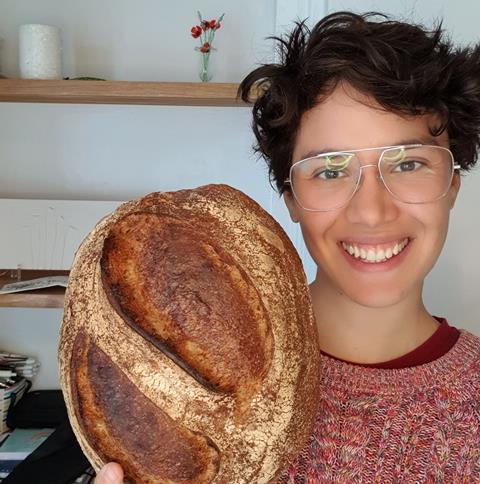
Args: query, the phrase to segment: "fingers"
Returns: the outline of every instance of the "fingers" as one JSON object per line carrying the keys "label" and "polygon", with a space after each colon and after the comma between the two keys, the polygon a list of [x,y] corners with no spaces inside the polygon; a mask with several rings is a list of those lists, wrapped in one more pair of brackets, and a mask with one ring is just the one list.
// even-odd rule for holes
{"label": "fingers", "polygon": [[120,465],[116,463],[108,463],[101,469],[94,480],[94,484],[123,484],[123,471]]}

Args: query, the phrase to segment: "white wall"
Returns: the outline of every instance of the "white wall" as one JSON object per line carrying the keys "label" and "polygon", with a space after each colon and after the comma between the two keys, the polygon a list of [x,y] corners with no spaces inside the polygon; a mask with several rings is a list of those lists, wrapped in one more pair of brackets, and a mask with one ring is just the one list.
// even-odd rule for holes
{"label": "white wall", "polygon": [[[132,198],[154,190],[171,190],[214,182],[225,182],[243,190],[270,211],[284,226],[304,258],[309,280],[314,275],[314,268],[305,251],[297,227],[289,223],[284,207],[268,187],[265,167],[251,152],[250,113],[248,108],[19,104],[1,103],[0,108],[0,198],[14,197],[116,200]],[[291,19],[308,15],[318,18],[326,13],[343,8],[362,10],[378,9],[429,22],[433,14],[445,15],[445,26],[463,42],[477,40],[476,23],[480,8],[468,1],[399,1],[267,0],[173,2],[154,0],[83,0],[0,0],[0,36],[3,40],[0,55],[0,71],[10,77],[18,76],[17,49],[17,29],[20,24],[37,22],[58,25],[63,29],[65,76],[91,75],[121,80],[195,81],[198,64],[189,31],[196,20],[197,7],[209,18],[227,12],[222,29],[218,31],[214,81],[237,82],[257,64],[272,57],[271,43],[263,39],[274,33],[280,33]],[[455,326],[478,333],[475,289],[479,286],[480,258],[474,249],[480,238],[476,209],[480,204],[478,172],[466,178],[452,221],[452,231],[443,256],[426,286],[426,301],[432,313],[446,315]],[[43,367],[36,383],[37,388],[57,387],[56,362],[57,333],[62,311],[54,309],[0,309],[0,347],[29,352],[41,359]]]}
{"label": "white wall", "polygon": [[9,78],[18,75],[17,51],[18,47],[17,36],[18,26],[25,23],[48,23],[60,27],[63,32],[63,46],[64,76],[88,75],[117,80],[134,80],[191,81],[196,80],[197,55],[193,50],[197,43],[190,35],[190,27],[198,23],[197,8],[208,19],[218,17],[221,13],[226,12],[222,27],[215,38],[217,74],[214,79],[219,82],[236,82],[247,72],[252,64],[270,54],[270,48],[263,38],[271,34],[274,24],[274,0],[231,2],[216,0],[186,1],[152,0],[82,0],[1,0],[0,5],[0,36],[3,40],[1,69]]}

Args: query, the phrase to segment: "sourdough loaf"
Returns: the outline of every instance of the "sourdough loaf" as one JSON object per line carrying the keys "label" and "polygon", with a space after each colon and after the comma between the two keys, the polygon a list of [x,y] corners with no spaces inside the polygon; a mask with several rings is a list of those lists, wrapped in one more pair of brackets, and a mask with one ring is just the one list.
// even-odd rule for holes
{"label": "sourdough loaf", "polygon": [[59,350],[60,376],[71,424],[85,454],[97,471],[106,461],[120,462],[130,483],[265,483],[273,480],[303,447],[312,429],[318,392],[319,353],[316,329],[304,273],[296,251],[279,225],[257,204],[241,192],[225,185],[208,185],[192,190],[152,194],[124,204],[100,222],[84,241],[76,254],[66,295]]}

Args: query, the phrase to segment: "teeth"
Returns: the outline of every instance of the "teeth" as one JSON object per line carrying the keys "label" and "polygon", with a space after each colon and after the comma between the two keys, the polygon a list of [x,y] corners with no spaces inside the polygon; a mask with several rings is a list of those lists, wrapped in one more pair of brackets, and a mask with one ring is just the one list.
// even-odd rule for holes
{"label": "teeth", "polygon": [[408,243],[408,237],[400,242],[395,243],[391,247],[376,249],[370,248],[367,250],[361,247],[343,242],[342,243],[344,250],[354,257],[369,263],[376,263],[383,262],[397,255],[405,248]]}

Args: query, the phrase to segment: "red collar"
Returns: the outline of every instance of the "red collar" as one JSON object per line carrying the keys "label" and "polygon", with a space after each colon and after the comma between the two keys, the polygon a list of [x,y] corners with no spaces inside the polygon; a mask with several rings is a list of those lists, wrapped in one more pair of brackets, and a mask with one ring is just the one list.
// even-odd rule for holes
{"label": "red collar", "polygon": [[454,346],[460,334],[458,329],[449,325],[445,318],[434,317],[440,324],[434,334],[417,348],[402,356],[386,362],[371,364],[361,364],[349,362],[342,360],[322,351],[322,354],[338,360],[364,367],[387,369],[399,369],[417,366],[432,362],[445,354]]}

